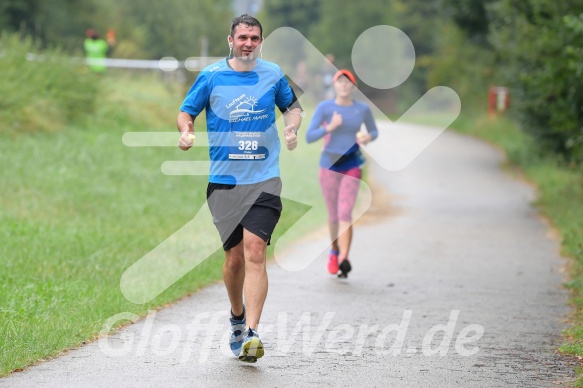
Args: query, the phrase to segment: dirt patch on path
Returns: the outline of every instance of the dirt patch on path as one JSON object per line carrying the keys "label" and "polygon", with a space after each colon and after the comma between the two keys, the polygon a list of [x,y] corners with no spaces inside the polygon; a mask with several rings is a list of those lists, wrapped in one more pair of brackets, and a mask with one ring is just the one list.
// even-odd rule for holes
{"label": "dirt patch on path", "polygon": [[397,216],[403,213],[403,209],[395,204],[401,197],[391,194],[381,185],[375,182],[374,178],[368,176],[367,183],[371,189],[372,195],[370,206],[362,216],[356,220],[354,224],[355,226],[368,225],[384,221],[389,217]]}

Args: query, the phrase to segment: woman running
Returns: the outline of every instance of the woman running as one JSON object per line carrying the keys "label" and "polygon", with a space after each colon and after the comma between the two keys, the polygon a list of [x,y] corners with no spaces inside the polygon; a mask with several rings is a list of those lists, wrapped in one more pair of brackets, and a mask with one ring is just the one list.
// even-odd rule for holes
{"label": "woman running", "polygon": [[[348,70],[340,70],[333,76],[333,85],[335,93],[335,98],[321,102],[316,108],[306,134],[307,143],[311,143],[323,137],[324,145],[320,159],[319,180],[328,211],[328,220],[330,235],[332,241],[327,268],[331,274],[337,274],[340,269],[339,277],[346,278],[351,269],[351,265],[348,256],[352,239],[352,212],[358,193],[364,160],[363,156],[360,150],[360,145],[365,145],[376,138],[378,134],[377,128],[371,111],[367,105],[351,98],[351,94],[356,84],[356,77]],[[364,122],[367,132],[361,132],[361,126]],[[345,231],[339,235],[339,230]]]}

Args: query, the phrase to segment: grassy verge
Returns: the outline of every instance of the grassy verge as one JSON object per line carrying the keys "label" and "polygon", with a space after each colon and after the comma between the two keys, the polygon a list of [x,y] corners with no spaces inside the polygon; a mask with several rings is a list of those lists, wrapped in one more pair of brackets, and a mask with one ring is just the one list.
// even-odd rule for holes
{"label": "grassy verge", "polygon": [[55,132],[68,123],[81,123],[88,112],[94,112],[95,96],[99,87],[99,77],[84,67],[74,64],[57,49],[50,49],[40,52],[36,44],[29,38],[23,39],[16,35],[0,34],[0,73],[2,77],[0,84],[0,133],[8,135],[20,132]]}
{"label": "grassy verge", "polygon": [[[514,122],[504,118],[492,119],[480,114],[480,116],[462,116],[452,125],[457,131],[482,138],[502,148],[508,156],[508,167],[520,167],[527,179],[536,185],[538,192],[536,204],[542,213],[558,231],[561,238],[561,254],[571,259],[570,274],[571,280],[564,284],[572,291],[570,300],[574,308],[570,323],[571,327],[564,332],[566,342],[558,348],[562,353],[579,357],[583,357],[583,217],[583,170],[581,166],[568,165],[558,159],[540,153],[533,141],[521,131]],[[576,386],[583,386],[583,378],[580,377]]]}
{"label": "grassy verge", "polygon": [[[205,150],[180,151],[177,147],[152,147],[132,148],[122,145],[122,135],[128,131],[175,131],[174,120],[185,90],[163,83],[156,75],[141,74],[130,76],[115,72],[110,72],[99,79],[99,94],[93,112],[75,125],[62,125],[58,131],[10,131],[10,136],[0,136],[0,181],[0,263],[0,377],[95,338],[108,318],[120,312],[132,312],[140,315],[176,300],[220,279],[223,256],[220,246],[213,255],[150,303],[138,306],[126,300],[120,290],[120,277],[128,267],[192,219],[205,201],[207,177],[167,176],[160,172],[161,163],[170,160],[200,160],[208,158]],[[282,158],[283,167],[290,172],[290,178],[283,182],[305,198],[320,197],[318,184],[306,184],[306,171],[313,171],[315,176],[319,147],[306,147],[302,143],[291,157]],[[308,209],[300,202],[284,200],[284,213],[276,231],[275,240],[294,224]],[[315,212],[307,225],[319,226],[325,218]],[[197,130],[204,130],[204,122],[196,121]],[[205,240],[204,234],[192,238]]]}

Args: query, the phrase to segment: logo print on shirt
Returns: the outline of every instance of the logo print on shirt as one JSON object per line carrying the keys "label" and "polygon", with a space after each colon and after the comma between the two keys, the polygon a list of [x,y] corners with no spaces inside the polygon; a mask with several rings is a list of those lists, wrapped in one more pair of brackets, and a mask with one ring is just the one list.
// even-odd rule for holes
{"label": "logo print on shirt", "polygon": [[[266,111],[266,109],[263,109],[256,112],[255,107],[258,103],[258,100],[254,96],[250,96],[245,99],[235,106],[235,109],[230,112],[230,122],[247,121],[251,119],[250,115],[258,115]],[[266,118],[267,116],[266,114],[265,117],[256,117],[253,119]]]}

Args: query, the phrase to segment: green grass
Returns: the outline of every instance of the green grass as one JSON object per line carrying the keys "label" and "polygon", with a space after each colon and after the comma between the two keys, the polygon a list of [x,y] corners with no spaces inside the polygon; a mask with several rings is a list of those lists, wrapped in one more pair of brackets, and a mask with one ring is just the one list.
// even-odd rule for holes
{"label": "green grass", "polygon": [[[111,71],[98,81],[100,93],[95,110],[80,124],[60,127],[56,132],[13,132],[0,138],[0,181],[0,264],[0,376],[95,338],[108,318],[120,312],[132,312],[143,316],[150,309],[159,308],[220,279],[223,257],[222,248],[150,303],[137,306],[126,300],[120,290],[120,277],[127,268],[193,218],[205,200],[207,177],[167,176],[160,172],[161,163],[170,160],[198,160],[207,158],[205,150],[180,151],[177,147],[152,147],[130,148],[122,144],[122,135],[128,131],[176,131],[174,123],[185,89],[171,83],[166,85],[154,75],[129,76]],[[320,198],[320,192],[316,181],[319,146],[306,146],[301,140],[300,148],[281,159],[287,173],[283,183],[293,198]],[[274,236],[274,241],[297,221],[310,207],[300,203],[284,199],[284,213]],[[311,216],[304,233],[325,223],[325,209],[320,209]],[[196,131],[204,130],[203,118],[196,122]],[[196,235],[194,241],[203,241],[206,235]]]}

